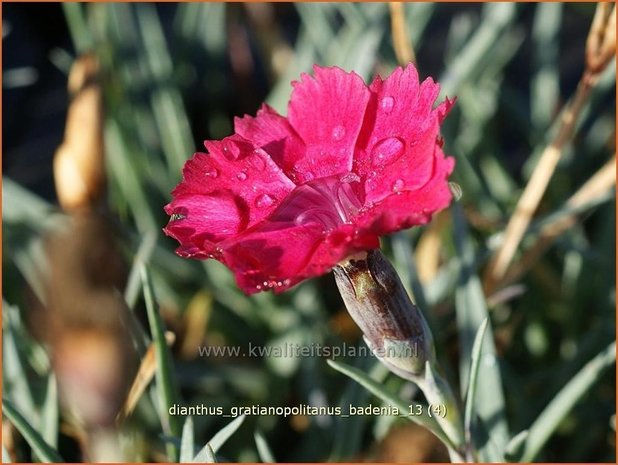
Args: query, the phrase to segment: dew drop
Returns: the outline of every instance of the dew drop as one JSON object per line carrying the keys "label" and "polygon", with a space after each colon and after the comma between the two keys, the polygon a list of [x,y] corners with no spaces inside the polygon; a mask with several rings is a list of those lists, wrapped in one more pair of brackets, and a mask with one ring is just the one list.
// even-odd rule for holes
{"label": "dew drop", "polygon": [[387,96],[382,99],[380,104],[382,109],[385,113],[389,113],[393,110],[395,99],[391,96]]}
{"label": "dew drop", "polygon": [[335,141],[339,141],[344,137],[345,133],[346,132],[344,127],[340,125],[339,125],[332,129],[332,137]]}
{"label": "dew drop", "polygon": [[266,167],[266,163],[261,152],[259,150],[255,150],[257,151],[254,151],[254,157],[252,157],[253,167],[254,165],[255,170],[259,171],[263,171]]}
{"label": "dew drop", "polygon": [[263,194],[256,198],[256,206],[260,208],[265,208],[271,206],[274,202],[273,198],[267,194]]}
{"label": "dew drop", "polygon": [[231,142],[227,141],[225,144],[223,148],[223,153],[226,158],[233,161],[237,159],[240,153],[240,148],[235,144]]}
{"label": "dew drop", "polygon": [[405,184],[403,179],[398,179],[393,183],[392,187],[392,191],[395,192],[400,192],[404,186],[404,184]]}
{"label": "dew drop", "polygon": [[237,179],[241,181],[245,181],[247,178],[248,177],[246,173],[244,172],[239,172],[237,175]]}
{"label": "dew drop", "polygon": [[462,189],[460,185],[454,182],[449,182],[449,188],[453,197],[455,201],[459,201],[462,197],[463,193]]}
{"label": "dew drop", "polygon": [[218,175],[219,174],[217,169],[215,168],[211,168],[207,170],[205,174],[207,177],[216,178]]}
{"label": "dew drop", "polygon": [[401,156],[404,150],[404,142],[400,139],[396,137],[389,137],[378,142],[372,150],[372,162],[374,166],[388,165],[392,163],[400,156]]}

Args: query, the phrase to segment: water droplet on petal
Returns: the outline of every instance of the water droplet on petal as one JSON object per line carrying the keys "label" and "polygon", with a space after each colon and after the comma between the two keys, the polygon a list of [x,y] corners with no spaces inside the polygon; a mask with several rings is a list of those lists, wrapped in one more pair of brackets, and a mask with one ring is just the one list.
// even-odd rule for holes
{"label": "water droplet on petal", "polygon": [[263,157],[264,156],[261,151],[257,150],[255,151],[254,152],[254,157],[252,157],[252,162],[255,169],[255,170],[259,171],[263,171],[266,167],[266,163]]}
{"label": "water droplet on petal", "polygon": [[346,132],[344,127],[340,125],[337,125],[332,131],[332,137],[335,141],[339,141],[344,137],[345,133]]}
{"label": "water droplet on petal", "polygon": [[244,172],[239,172],[237,175],[237,179],[241,181],[245,181],[247,178],[248,177],[246,173]]}
{"label": "water droplet on petal", "polygon": [[404,142],[400,139],[396,137],[389,137],[378,142],[372,150],[372,162],[374,166],[386,165],[394,162],[404,151]]}
{"label": "water droplet on petal", "polygon": [[218,175],[219,174],[217,169],[215,168],[209,168],[205,173],[205,174],[207,177],[216,178]]}
{"label": "water droplet on petal", "polygon": [[256,198],[256,206],[260,208],[265,208],[271,206],[274,202],[273,198],[267,194],[263,194]]}
{"label": "water droplet on petal", "polygon": [[235,143],[228,141],[226,141],[224,146],[223,149],[223,153],[226,158],[233,161],[237,159],[240,153],[240,149]]}
{"label": "water droplet on petal", "polygon": [[391,96],[387,96],[382,99],[380,105],[382,109],[385,113],[390,113],[392,110],[394,106],[394,98]]}
{"label": "water droplet on petal", "polygon": [[454,182],[449,182],[449,188],[453,197],[455,201],[459,201],[462,197],[463,193],[462,189],[460,185]]}
{"label": "water droplet on petal", "polygon": [[393,183],[392,188],[393,192],[400,192],[404,186],[404,184],[405,184],[403,179],[398,179]]}

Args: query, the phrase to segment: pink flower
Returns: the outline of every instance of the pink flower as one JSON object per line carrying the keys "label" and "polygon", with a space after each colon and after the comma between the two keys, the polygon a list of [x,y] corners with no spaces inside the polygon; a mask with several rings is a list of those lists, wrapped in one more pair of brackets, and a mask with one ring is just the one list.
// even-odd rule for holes
{"label": "pink flower", "polygon": [[398,67],[385,81],[378,77],[367,87],[358,75],[335,67],[314,67],[315,78],[303,73],[300,81],[294,83],[286,119],[267,105],[263,105],[256,117],[235,118],[235,134],[220,141],[205,141],[206,153],[197,153],[185,164],[182,180],[172,192],[173,199],[164,209],[172,217],[164,232],[180,242],[177,255],[201,259],[214,258],[225,264],[234,272],[239,286],[247,293],[270,289],[280,292],[309,277],[322,274],[353,253],[379,247],[379,236],[429,222],[433,213],[449,205],[451,198],[447,178],[454,168],[454,160],[445,156],[441,148],[440,124],[454,102],[447,99],[433,109],[440,88],[430,77],[420,84],[415,66],[409,65],[404,69]]}

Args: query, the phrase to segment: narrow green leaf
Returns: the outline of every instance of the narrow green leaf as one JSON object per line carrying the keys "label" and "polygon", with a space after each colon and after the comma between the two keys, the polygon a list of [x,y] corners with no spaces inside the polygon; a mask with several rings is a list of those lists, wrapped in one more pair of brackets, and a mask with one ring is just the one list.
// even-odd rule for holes
{"label": "narrow green leaf", "polygon": [[208,443],[212,449],[214,453],[217,453],[222,446],[236,431],[241,425],[245,419],[245,415],[242,415],[235,419],[216,433]]}
{"label": "narrow green leaf", "polygon": [[236,431],[244,421],[246,415],[241,415],[217,432],[212,438],[198,453],[193,460],[194,463],[199,463],[203,462],[208,463],[216,463],[216,453],[223,445]]}
{"label": "narrow green leaf", "polygon": [[10,455],[4,445],[3,443],[2,446],[2,463],[12,463],[12,461]]}
{"label": "narrow green leaf", "polygon": [[2,402],[3,408],[3,413],[14,425],[30,446],[32,450],[42,461],[47,462],[61,463],[65,461],[43,438],[31,425],[29,421],[21,415],[9,400],[3,398]]}
{"label": "narrow green leaf", "polygon": [[[175,437],[180,437],[179,417],[169,414],[169,408],[178,401],[177,387],[174,376],[171,355],[165,339],[163,323],[155,303],[155,297],[147,267],[143,264],[140,270],[144,289],[144,295],[150,328],[155,348],[156,368],[155,378],[159,400],[159,412],[164,434]],[[178,461],[178,449],[173,443],[166,444],[170,461]]]}
{"label": "narrow green leaf", "polygon": [[140,266],[145,263],[148,263],[157,242],[157,236],[159,231],[156,232],[152,230],[146,233],[143,239],[140,243],[139,247],[134,257],[124,294],[125,301],[126,301],[129,308],[134,308],[138,298],[141,285],[140,280]]}
{"label": "narrow green leaf", "polygon": [[471,76],[481,68],[481,64],[488,58],[488,51],[498,42],[507,26],[515,19],[516,6],[508,3],[498,3],[496,4],[486,4],[483,9],[483,19],[477,29],[461,51],[447,67],[447,72],[440,80],[443,95],[456,95],[461,85],[469,80]]}
{"label": "narrow green leaf", "polygon": [[166,157],[169,173],[175,174],[180,172],[185,162],[193,150],[190,126],[181,96],[175,84],[172,73],[174,65],[165,37],[159,16],[154,5],[143,3],[135,5],[137,22],[143,45],[143,50],[149,66],[150,75],[158,80],[165,79],[168,83],[164,86],[158,86],[152,91],[151,96],[152,113],[154,116],[164,153]]}
{"label": "narrow green leaf", "polygon": [[[340,416],[334,418],[333,430],[334,430],[332,449],[330,454],[325,462],[342,462],[358,454],[364,446],[364,432],[369,419],[366,416],[356,415],[348,418],[344,418]],[[363,405],[367,403],[372,394],[359,383],[350,380],[346,385],[339,401],[339,406],[354,405]],[[357,366],[366,373],[379,384],[383,382],[390,372],[381,362],[374,358],[363,357],[356,359]]]}
{"label": "narrow green leaf", "polygon": [[474,417],[474,411],[476,395],[476,388],[478,376],[484,336],[488,326],[489,320],[487,317],[478,329],[474,340],[471,357],[471,363],[468,388],[467,394],[465,398],[464,423],[466,434],[470,435],[472,426],[472,421]]}
{"label": "narrow green leaf", "polygon": [[615,363],[616,357],[616,343],[615,341],[585,365],[558,393],[529,428],[529,432],[527,436],[520,461],[525,462],[532,462],[559,425],[573,407],[601,376],[606,369]]}
{"label": "narrow green leaf", "polygon": [[199,453],[193,458],[193,463],[217,463],[216,456],[211,446],[208,442]]}
{"label": "narrow green leaf", "polygon": [[[460,346],[460,365],[461,391],[464,395],[468,391],[471,370],[473,347],[475,334],[484,320],[489,318],[487,306],[480,281],[475,270],[475,251],[468,234],[461,206],[457,204],[452,207],[455,230],[455,244],[461,263],[459,281],[456,288],[455,299]],[[476,412],[486,428],[491,441],[486,441],[485,446],[492,442],[502,454],[509,437],[501,375],[491,328],[488,324],[484,337],[479,362],[479,368],[483,374],[476,382],[476,395],[484,401],[478,404]],[[481,461],[490,461],[490,450],[482,446],[479,451]]]}
{"label": "narrow green leaf", "polygon": [[81,3],[66,2],[62,4],[65,16],[74,45],[78,52],[83,53],[93,48],[93,39],[90,31],[91,31],[87,23],[84,11],[88,6]]}
{"label": "narrow green leaf", "polygon": [[263,435],[257,430],[254,434],[257,450],[261,461],[264,463],[277,463],[268,444]]}
{"label": "narrow green leaf", "polygon": [[398,408],[402,413],[406,414],[406,418],[424,427],[430,431],[444,443],[448,447],[455,449],[454,446],[442,430],[434,418],[429,416],[424,413],[420,415],[407,415],[411,406],[420,405],[420,411],[427,412],[427,405],[413,402],[405,402],[386,390],[386,389],[361,371],[355,368],[339,362],[330,359],[326,361],[331,367],[351,378],[388,404]]}
{"label": "narrow green leaf", "polygon": [[47,389],[43,406],[42,405],[41,420],[42,434],[45,441],[53,447],[57,447],[58,439],[59,412],[58,399],[58,393],[55,375],[51,373],[48,378]]}
{"label": "narrow green leaf", "polygon": [[506,461],[510,462],[514,462],[518,461],[518,458],[521,457],[525,444],[529,434],[529,430],[523,430],[514,436],[509,442],[506,447],[504,455]]}
{"label": "narrow green leaf", "polygon": [[195,455],[194,446],[194,426],[193,421],[191,416],[188,416],[185,421],[182,432],[180,448],[180,463],[190,463]]}
{"label": "narrow green leaf", "polygon": [[531,120],[536,130],[544,131],[550,124],[560,96],[559,69],[557,64],[559,57],[559,36],[561,32],[562,14],[563,6],[560,2],[539,3],[536,7],[531,37],[534,44],[531,48],[532,54],[530,105]]}

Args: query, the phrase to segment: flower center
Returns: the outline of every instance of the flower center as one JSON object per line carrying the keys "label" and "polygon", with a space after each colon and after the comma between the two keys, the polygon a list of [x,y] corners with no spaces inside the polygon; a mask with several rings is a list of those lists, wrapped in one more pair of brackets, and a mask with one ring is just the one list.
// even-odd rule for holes
{"label": "flower center", "polygon": [[362,204],[355,191],[354,183],[359,183],[360,179],[355,173],[349,173],[343,176],[339,175],[315,179],[295,188],[272,214],[268,221],[275,223],[285,223],[287,228],[291,225],[302,225],[317,224],[322,226],[325,233],[345,223],[351,223],[353,218],[361,210]]}

